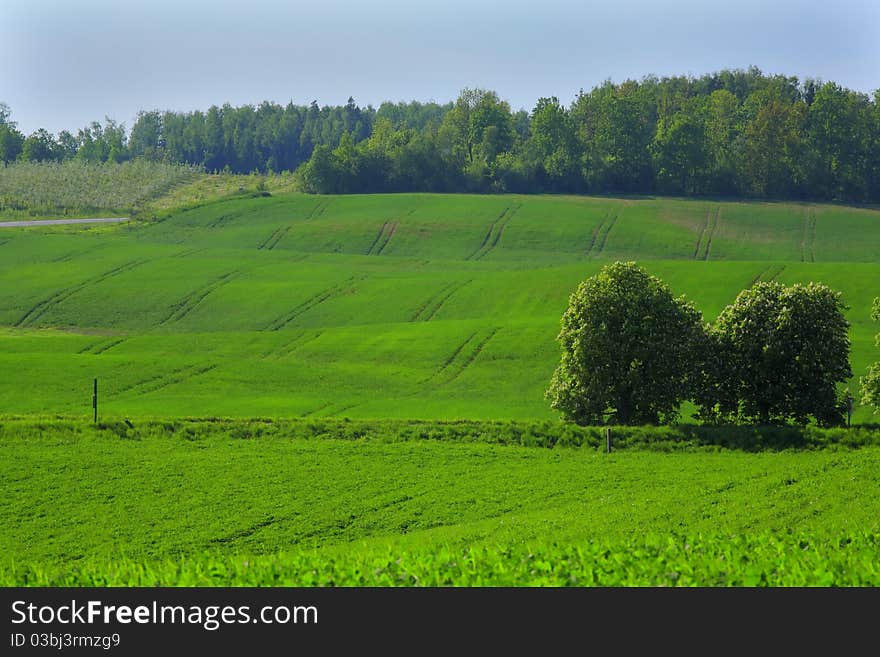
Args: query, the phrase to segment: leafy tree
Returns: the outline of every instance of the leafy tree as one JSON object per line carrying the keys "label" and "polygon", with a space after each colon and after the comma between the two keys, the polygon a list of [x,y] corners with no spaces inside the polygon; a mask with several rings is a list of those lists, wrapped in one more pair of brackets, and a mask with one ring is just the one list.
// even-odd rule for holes
{"label": "leafy tree", "polygon": [[158,159],[162,140],[162,114],[158,111],[140,111],[130,132],[129,141],[130,151],[133,157],[147,157],[151,159]]}
{"label": "leafy tree", "polygon": [[741,190],[747,195],[762,197],[779,197],[790,196],[794,190],[802,136],[800,125],[803,119],[804,106],[788,104],[780,98],[763,93],[756,93],[747,100],[745,111],[754,115],[745,126],[743,151],[739,163],[739,174]]}
{"label": "leafy tree", "polygon": [[552,191],[568,191],[576,187],[578,176],[577,168],[578,160],[575,131],[568,112],[555,97],[539,99],[532,113],[530,126],[531,136],[530,143],[533,148],[529,150],[531,158],[541,170],[546,179],[546,187]]}
{"label": "leafy tree", "polygon": [[702,178],[704,177],[708,159],[705,121],[701,109],[691,108],[677,112],[667,120],[660,122],[653,142],[658,182],[662,190],[670,193],[692,195],[698,192]]}
{"label": "leafy tree", "polygon": [[24,161],[47,161],[61,158],[58,156],[56,143],[54,137],[44,129],[40,128],[24,140],[20,157]]}
{"label": "leafy tree", "polygon": [[441,128],[441,147],[448,152],[450,165],[464,174],[463,181],[469,191],[480,191],[488,188],[491,169],[498,155],[510,149],[513,144],[515,135],[509,104],[499,99],[496,92],[479,89],[463,89],[451,111],[445,114]]}
{"label": "leafy tree", "polygon": [[736,193],[736,167],[737,145],[741,131],[738,118],[740,111],[739,101],[735,95],[726,89],[717,89],[710,94],[707,106],[706,128],[708,165],[709,169],[705,191],[715,194],[732,195]]}
{"label": "leafy tree", "polygon": [[607,82],[588,94],[581,94],[572,108],[572,116],[578,128],[584,160],[584,177],[593,191],[608,192],[649,192],[653,189],[654,173],[650,150],[657,124],[657,110],[652,88],[631,80],[617,86]]}
{"label": "leafy tree", "polygon": [[805,424],[811,416],[824,426],[841,423],[843,410],[838,398],[837,385],[852,376],[849,361],[849,324],[844,315],[845,308],[839,293],[822,284],[795,285],[787,287],[777,282],[761,282],[739,294],[734,303],[726,307],[709,331],[714,356],[713,367],[705,368],[712,384],[697,395],[705,416],[727,416],[761,424],[795,422]]}
{"label": "leafy tree", "polygon": [[66,130],[62,130],[57,137],[55,149],[58,159],[63,160],[69,160],[75,158],[79,145],[75,136]]}
{"label": "leafy tree", "polygon": [[4,103],[0,103],[0,162],[7,163],[17,159],[23,147],[24,137],[17,129],[17,124],[11,120],[11,110],[8,105]]}
{"label": "leafy tree", "polygon": [[608,420],[618,424],[645,424],[673,420],[682,401],[688,398],[693,377],[694,352],[701,339],[702,332],[700,315],[683,297],[674,298],[666,285],[632,262],[617,262],[603,268],[598,274],[584,281],[571,296],[561,322],[561,331],[558,337],[562,350],[561,361],[552,378],[547,395],[553,407],[562,412],[564,418],[582,425],[603,424]]}
{"label": "leafy tree", "polygon": [[297,170],[297,176],[301,189],[308,193],[326,194],[335,192],[339,187],[339,175],[330,146],[325,145],[319,145],[314,150],[310,159]]}
{"label": "leafy tree", "polygon": [[[880,411],[880,360],[869,367],[868,372],[865,376],[861,378],[862,394],[862,403],[873,406],[876,413]],[[874,299],[872,317],[876,321],[880,321],[880,297]],[[880,348],[880,333],[878,333],[875,340],[876,345]]]}

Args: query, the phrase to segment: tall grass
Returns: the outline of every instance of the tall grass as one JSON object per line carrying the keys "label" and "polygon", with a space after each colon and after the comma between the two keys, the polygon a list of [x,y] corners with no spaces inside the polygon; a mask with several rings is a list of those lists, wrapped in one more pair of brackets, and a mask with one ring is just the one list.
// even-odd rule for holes
{"label": "tall grass", "polygon": [[144,160],[135,160],[119,164],[94,164],[72,161],[62,163],[50,162],[23,162],[0,167],[0,211],[5,214],[42,215],[74,215],[86,213],[132,213],[147,201],[165,194],[176,185],[193,180],[199,176],[200,169],[185,165],[161,163]]}

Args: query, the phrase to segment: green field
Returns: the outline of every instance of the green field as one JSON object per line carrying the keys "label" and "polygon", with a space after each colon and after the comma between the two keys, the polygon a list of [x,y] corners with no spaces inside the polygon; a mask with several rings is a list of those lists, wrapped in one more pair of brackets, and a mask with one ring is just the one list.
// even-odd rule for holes
{"label": "green field", "polygon": [[[0,230],[0,584],[587,584],[880,585],[877,430],[805,434],[802,442],[751,435],[752,428],[717,440],[693,427],[620,435],[620,452],[602,455],[600,430],[580,434],[559,425],[543,395],[558,359],[558,321],[576,284],[611,260],[633,258],[692,300],[710,322],[738,292],[759,280],[826,283],[842,292],[852,326],[853,393],[868,364],[880,359],[869,305],[880,292],[880,211],[827,205],[532,196],[394,195],[329,197],[283,194],[205,201],[212,180],[200,179],[171,193],[193,206],[121,225],[38,227]],[[90,425],[92,378],[99,378],[101,425]],[[854,423],[877,422],[869,408],[856,407]]]}
{"label": "green field", "polygon": [[[880,292],[880,212],[832,206],[550,197],[407,195],[332,197],[286,195],[222,201],[171,215],[164,220],[110,227],[6,229],[0,235],[0,367],[11,374],[0,381],[0,413],[88,415],[93,377],[100,379],[102,416],[323,416],[429,418],[546,419],[555,417],[542,397],[558,357],[555,337],[567,298],[580,281],[611,259],[637,259],[679,293],[694,300],[708,322],[745,287],[757,280],[821,281],[841,291],[850,307],[853,370],[857,378],[877,356],[869,312],[871,299]],[[855,421],[870,421],[869,409],[857,408]]]}
{"label": "green field", "polygon": [[94,428],[84,421],[5,422],[0,431],[3,494],[0,504],[0,584],[236,584],[375,584],[757,584],[880,584],[880,449],[874,447],[752,453],[698,449],[661,453],[636,449],[606,454],[588,447],[555,449],[416,438],[386,442],[381,431],[348,440],[270,435],[256,436],[254,424],[160,423],[130,429]]}

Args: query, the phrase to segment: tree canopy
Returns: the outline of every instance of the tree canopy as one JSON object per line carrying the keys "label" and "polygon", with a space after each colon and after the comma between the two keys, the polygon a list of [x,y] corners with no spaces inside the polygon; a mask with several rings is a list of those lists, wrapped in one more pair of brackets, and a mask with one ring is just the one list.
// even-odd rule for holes
{"label": "tree canopy", "polygon": [[755,67],[699,76],[647,77],[615,83],[608,81],[580,94],[567,106],[554,97],[540,98],[531,112],[513,109],[491,89],[464,89],[453,103],[384,103],[377,109],[359,106],[352,97],[342,106],[264,103],[234,107],[228,104],[194,112],[142,111],[129,132],[110,119],[55,138],[55,149],[37,148],[45,135],[34,133],[31,148],[23,150],[25,138],[10,120],[10,108],[0,105],[0,160],[81,158],[87,161],[120,161],[130,157],[149,157],[239,173],[298,170],[306,191],[325,193],[423,191],[625,193],[801,199],[880,203],[880,89],[872,97],[828,82],[765,74]]}
{"label": "tree canopy", "polygon": [[704,373],[707,379],[698,389],[704,417],[719,419],[737,419],[760,424],[793,422],[805,424],[811,416],[822,425],[840,424],[845,410],[836,387],[852,376],[849,361],[849,324],[844,315],[845,308],[839,293],[822,284],[812,283],[786,286],[774,281],[758,283],[739,294],[733,304],[727,306],[708,331],[711,354],[703,360]]}
{"label": "tree canopy", "polygon": [[558,339],[562,351],[560,363],[554,374],[547,394],[553,408],[560,410],[564,418],[580,424],[654,424],[676,418],[681,403],[691,392],[693,355],[701,337],[701,318],[693,306],[682,298],[674,298],[665,284],[632,262],[617,262],[603,268],[598,274],[584,281],[571,296],[562,320]]}

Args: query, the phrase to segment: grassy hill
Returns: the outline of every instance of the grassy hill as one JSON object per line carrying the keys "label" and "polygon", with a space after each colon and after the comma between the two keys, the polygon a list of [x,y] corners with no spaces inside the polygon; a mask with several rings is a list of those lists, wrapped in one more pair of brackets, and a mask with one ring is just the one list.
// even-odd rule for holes
{"label": "grassy hill", "polygon": [[[856,378],[877,355],[869,313],[871,299],[880,293],[880,211],[827,205],[598,198],[440,195],[388,195],[321,197],[293,194],[219,201],[167,215],[163,220],[114,226],[4,229],[0,235],[0,360],[0,413],[88,415],[93,376],[100,379],[103,416],[310,416],[545,419],[555,417],[542,396],[559,355],[555,340],[559,319],[576,284],[611,259],[636,259],[670,284],[674,292],[693,299],[709,321],[744,288],[758,280],[821,281],[843,292],[849,311]],[[869,420],[868,409],[857,409],[855,420]]]}

